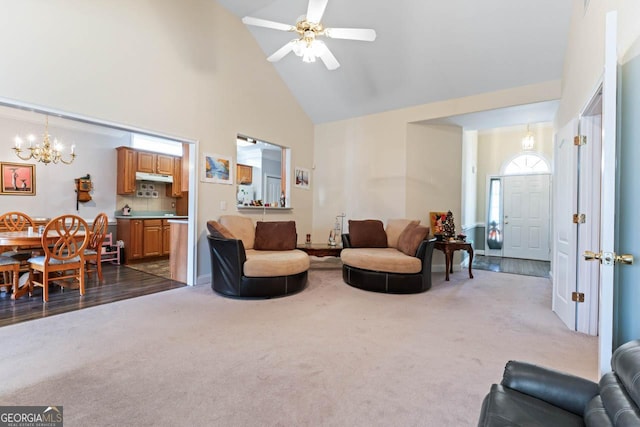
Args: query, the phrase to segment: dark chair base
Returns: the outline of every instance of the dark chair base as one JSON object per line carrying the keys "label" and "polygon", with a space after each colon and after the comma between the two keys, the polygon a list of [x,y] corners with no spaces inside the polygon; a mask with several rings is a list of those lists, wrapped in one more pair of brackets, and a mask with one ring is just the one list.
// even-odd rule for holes
{"label": "dark chair base", "polygon": [[424,292],[431,288],[431,277],[424,277],[424,273],[408,274],[381,272],[361,269],[344,264],[342,269],[344,282],[354,287],[369,291],[385,293],[403,294],[418,293]]}
{"label": "dark chair base", "polygon": [[294,275],[271,277],[250,277],[242,276],[239,283],[230,284],[220,280],[220,281],[213,280],[211,286],[214,291],[222,296],[236,298],[246,299],[250,298],[263,299],[286,296],[299,292],[304,289],[307,283],[308,273],[309,272],[305,271]]}

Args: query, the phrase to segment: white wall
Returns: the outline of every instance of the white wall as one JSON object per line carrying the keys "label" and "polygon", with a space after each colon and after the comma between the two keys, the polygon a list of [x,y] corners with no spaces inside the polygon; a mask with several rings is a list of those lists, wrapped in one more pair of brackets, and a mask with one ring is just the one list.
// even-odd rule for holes
{"label": "white wall", "polygon": [[[253,38],[239,19],[211,0],[95,0],[91,1],[67,0],[44,2],[37,0],[3,2],[0,44],[4,66],[0,68],[0,98],[11,99],[161,133],[199,141],[199,151],[236,157],[236,134],[251,135],[292,149],[292,164],[308,168],[312,166],[313,125],[265,57]],[[206,220],[235,212],[235,186],[197,182],[198,248],[197,271],[199,275],[208,275],[210,267],[205,227]],[[268,216],[296,220],[300,236],[311,227],[312,200],[310,191],[292,189],[292,211]],[[227,202],[228,210],[221,211],[221,201]]]}
{"label": "white wall", "polygon": [[[452,207],[458,224],[461,216],[462,132],[458,128],[455,145],[435,144],[432,150],[422,150],[416,141],[420,140],[420,133],[429,131],[416,126],[422,121],[461,114],[556,99],[560,96],[560,82],[547,82],[539,84],[423,105],[340,121],[317,125],[315,129],[314,159],[315,163],[312,184],[314,199],[313,233],[325,236],[332,227],[337,214],[344,212],[348,219],[372,218],[385,219],[421,215],[425,221],[431,206]],[[456,177],[450,184],[437,175]],[[420,169],[420,176],[416,177],[407,172]],[[441,192],[445,185],[448,192],[443,200]],[[457,154],[448,153],[453,148]]]}
{"label": "white wall", "polygon": [[583,0],[573,0],[573,11],[562,81],[562,96],[556,121],[556,129],[560,129],[573,118],[577,116],[591,98],[597,88],[604,66],[604,36],[605,16],[608,11],[618,10],[618,56],[621,60],[640,34],[640,2],[635,0],[594,0],[589,2],[589,6],[585,13]]}
{"label": "white wall", "polygon": [[[32,160],[24,161],[15,156],[11,143],[16,135],[35,134],[38,143],[42,141],[45,125],[45,116],[39,114],[23,112],[2,108],[2,115],[6,111],[14,116],[0,117],[0,141],[5,141],[0,146],[0,161],[35,165],[36,196],[0,195],[1,211],[15,210],[24,212],[35,218],[51,218],[63,214],[74,213],[88,220],[93,220],[99,212],[104,212],[112,219],[116,208],[116,147],[129,144],[129,133],[111,130],[98,133],[88,130],[96,128],[56,118],[50,118],[49,134],[64,143],[66,148],[64,153],[68,155],[70,145],[75,143],[77,158],[71,165],[53,164],[46,165]],[[79,204],[79,210],[76,211],[75,179],[90,174],[94,187],[91,201]]]}
{"label": "white wall", "polygon": [[462,145],[462,187],[461,214],[460,223],[462,229],[471,228],[475,226],[479,217],[476,207],[478,195],[477,192],[478,168],[478,131],[464,131]]}

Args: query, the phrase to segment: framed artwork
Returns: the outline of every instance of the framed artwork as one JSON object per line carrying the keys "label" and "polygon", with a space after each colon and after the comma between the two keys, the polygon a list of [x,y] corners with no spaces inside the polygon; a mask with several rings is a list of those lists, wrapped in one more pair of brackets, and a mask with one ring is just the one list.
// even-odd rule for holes
{"label": "framed artwork", "polygon": [[201,181],[209,183],[233,184],[232,161],[230,157],[214,154],[202,153],[201,177]]}
{"label": "framed artwork", "polygon": [[252,167],[247,165],[237,164],[237,170],[236,179],[238,184],[246,184],[244,185],[252,184]]}
{"label": "framed artwork", "polygon": [[35,164],[24,164],[1,162],[0,167],[1,180],[0,189],[0,194],[7,195],[27,195],[34,196],[36,193],[35,184]]}
{"label": "framed artwork", "polygon": [[295,187],[306,189],[310,189],[310,170],[296,166],[294,175],[295,179]]}
{"label": "framed artwork", "polygon": [[447,212],[430,212],[430,222],[431,232],[433,235],[438,234],[443,234],[443,225],[445,220],[447,216]]}

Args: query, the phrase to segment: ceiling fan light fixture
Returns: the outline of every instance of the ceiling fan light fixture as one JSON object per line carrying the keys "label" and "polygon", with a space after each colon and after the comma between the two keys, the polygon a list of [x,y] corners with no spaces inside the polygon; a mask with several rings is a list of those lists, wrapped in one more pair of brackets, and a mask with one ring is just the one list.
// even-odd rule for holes
{"label": "ceiling fan light fixture", "polygon": [[334,70],[341,66],[324,42],[318,40],[318,36],[339,39],[366,41],[374,41],[377,33],[372,29],[350,28],[325,28],[321,22],[328,0],[309,0],[307,14],[299,17],[295,26],[291,26],[277,22],[246,16],[242,20],[244,24],[297,33],[298,38],[290,41],[268,57],[268,61],[275,62],[280,60],[291,52],[302,58],[303,62],[311,63],[320,58],[328,70]]}

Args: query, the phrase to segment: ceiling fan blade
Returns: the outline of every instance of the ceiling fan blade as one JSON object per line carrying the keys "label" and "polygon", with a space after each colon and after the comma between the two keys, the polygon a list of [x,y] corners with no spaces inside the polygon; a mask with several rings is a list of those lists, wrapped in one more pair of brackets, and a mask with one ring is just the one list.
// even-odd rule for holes
{"label": "ceiling fan blade", "polygon": [[306,16],[306,21],[314,23],[320,23],[328,2],[328,0],[309,0],[308,8]]}
{"label": "ceiling fan blade", "polygon": [[324,30],[324,34],[329,38],[344,39],[366,41],[374,41],[376,38],[376,34],[375,30],[371,29],[347,28],[328,28]]}
{"label": "ceiling fan blade", "polygon": [[326,45],[326,44],[318,40],[314,43],[318,43],[317,50],[318,48],[318,55],[321,59],[328,70],[334,70],[341,66],[335,57]]}
{"label": "ceiling fan blade", "polygon": [[294,45],[296,41],[295,39],[294,39],[283,46],[275,52],[270,56],[266,59],[270,62],[277,62],[293,50]]}
{"label": "ceiling fan blade", "polygon": [[288,24],[280,23],[276,22],[248,16],[242,17],[242,22],[247,25],[251,25],[273,29],[285,31],[295,31],[295,27]]}

